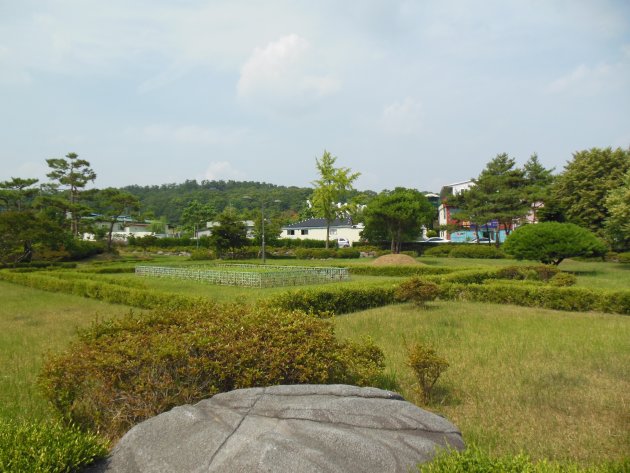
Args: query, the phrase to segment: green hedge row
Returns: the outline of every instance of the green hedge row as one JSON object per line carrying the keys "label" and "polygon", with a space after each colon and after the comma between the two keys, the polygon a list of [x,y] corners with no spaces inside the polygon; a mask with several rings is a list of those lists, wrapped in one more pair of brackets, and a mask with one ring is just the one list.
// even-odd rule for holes
{"label": "green hedge row", "polygon": [[300,310],[313,313],[321,317],[326,317],[334,314],[338,315],[391,304],[395,302],[396,286],[386,287],[381,286],[357,288],[326,288],[293,290],[281,293],[267,300],[267,305],[287,310]]}
{"label": "green hedge row", "polygon": [[426,249],[423,254],[424,256],[441,257],[469,258],[490,259],[501,259],[507,257],[501,249],[489,244],[469,244],[471,243],[461,244],[453,243],[451,244],[444,244],[431,248]]}
{"label": "green hedge row", "polygon": [[456,271],[453,269],[421,265],[399,266],[383,266],[361,265],[354,265],[348,267],[350,274],[357,275],[373,276],[394,277],[427,276],[428,275],[445,274]]}
{"label": "green hedge row", "polygon": [[622,314],[630,314],[630,291],[596,291],[588,288],[576,287],[560,287],[548,285],[535,285],[529,284],[493,281],[480,284],[445,283],[440,285],[440,299],[508,304],[557,310],[586,312],[590,311],[597,311]]}
{"label": "green hedge row", "polygon": [[128,287],[121,285],[83,279],[63,279],[40,273],[20,273],[5,271],[0,271],[0,280],[11,282],[38,289],[54,292],[60,292],[104,301],[112,303],[122,304],[145,309],[159,307],[169,307],[173,308],[186,307],[193,307],[203,299],[187,297],[180,295]]}
{"label": "green hedge row", "polygon": [[106,443],[95,435],[86,433],[73,426],[65,426],[56,422],[39,422],[35,424],[11,421],[1,421],[0,426],[0,471],[16,473],[48,473],[76,471],[107,455],[108,450]]}
{"label": "green hedge row", "polygon": [[348,248],[331,248],[327,249],[323,248],[299,248],[295,250],[295,257],[298,259],[316,259],[339,258],[347,259],[352,258],[359,258],[360,254],[359,250]]}

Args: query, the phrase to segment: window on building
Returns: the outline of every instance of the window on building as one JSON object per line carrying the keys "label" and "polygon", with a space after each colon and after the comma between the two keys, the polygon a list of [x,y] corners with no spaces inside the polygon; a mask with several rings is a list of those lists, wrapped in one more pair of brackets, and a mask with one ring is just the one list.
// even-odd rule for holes
{"label": "window on building", "polygon": [[295,235],[295,230],[287,230],[287,234],[290,235]]}
{"label": "window on building", "polygon": [[331,228],[330,231],[330,235],[336,235],[337,233],[337,229],[333,228]]}
{"label": "window on building", "polygon": [[301,231],[301,235],[308,235],[308,230],[306,229],[302,229]]}

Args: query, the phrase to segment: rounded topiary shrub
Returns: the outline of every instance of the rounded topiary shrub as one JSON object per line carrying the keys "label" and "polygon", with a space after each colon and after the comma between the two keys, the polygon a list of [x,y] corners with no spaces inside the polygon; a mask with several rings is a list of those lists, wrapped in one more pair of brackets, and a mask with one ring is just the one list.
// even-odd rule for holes
{"label": "rounded topiary shrub", "polygon": [[64,417],[85,428],[96,430],[110,438],[115,439],[138,422],[182,404],[193,403],[218,393],[240,388],[285,384],[319,383],[372,384],[383,372],[383,353],[368,340],[360,343],[337,341],[330,321],[322,320],[303,312],[237,305],[207,304],[193,309],[161,310],[139,316],[131,314],[123,319],[98,323],[82,333],[66,352],[52,357],[46,361],[39,380],[45,395]]}

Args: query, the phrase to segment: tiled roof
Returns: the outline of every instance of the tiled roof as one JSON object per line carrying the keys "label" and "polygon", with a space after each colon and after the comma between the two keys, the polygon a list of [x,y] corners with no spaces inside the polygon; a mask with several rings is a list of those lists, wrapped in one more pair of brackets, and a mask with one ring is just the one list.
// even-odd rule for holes
{"label": "tiled roof", "polygon": [[[320,218],[312,218],[306,220],[288,225],[281,227],[284,229],[292,229],[315,228],[326,228],[326,219]],[[351,218],[345,218],[343,219],[337,219],[331,222],[330,225],[331,228],[336,227],[352,227],[353,224]]]}

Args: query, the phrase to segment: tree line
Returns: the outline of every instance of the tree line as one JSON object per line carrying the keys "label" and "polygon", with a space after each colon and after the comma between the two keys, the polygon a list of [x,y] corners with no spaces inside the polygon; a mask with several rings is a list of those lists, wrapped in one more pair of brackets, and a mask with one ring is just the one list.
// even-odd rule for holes
{"label": "tree line", "polygon": [[[315,162],[317,175],[312,188],[286,187],[254,182],[188,180],[182,184],[167,184],[160,186],[129,186],[122,188],[86,189],[97,177],[89,162],[70,152],[63,158],[47,159],[50,182],[39,184],[38,179],[14,178],[0,183],[0,258],[3,262],[30,261],[34,251],[85,254],[87,246],[80,239],[82,232],[91,231],[105,241],[105,247],[111,249],[113,227],[122,215],[151,220],[155,231],[162,231],[166,222],[177,224],[181,232],[189,236],[213,220],[225,224],[244,219],[255,220],[257,229],[256,236],[260,241],[263,213],[266,232],[271,236],[279,234],[281,225],[310,217],[324,217],[328,228],[335,219],[348,216],[365,224],[363,238],[371,242],[388,241],[392,252],[399,252],[402,242],[418,239],[422,226],[436,229],[436,209],[419,190],[399,187],[379,192],[357,190],[352,186],[360,174],[348,168],[336,166],[337,157],[326,151]],[[530,214],[535,220],[572,223],[605,239],[611,249],[622,251],[630,248],[630,149],[595,148],[576,152],[559,174],[543,166],[535,154],[522,167],[518,167],[515,160],[505,153],[493,157],[473,181],[474,186],[457,196],[443,195],[444,199],[459,209],[456,215],[458,221],[472,223],[477,230],[492,221],[498,221],[508,234]],[[230,246],[245,240],[237,239],[224,244]]]}

